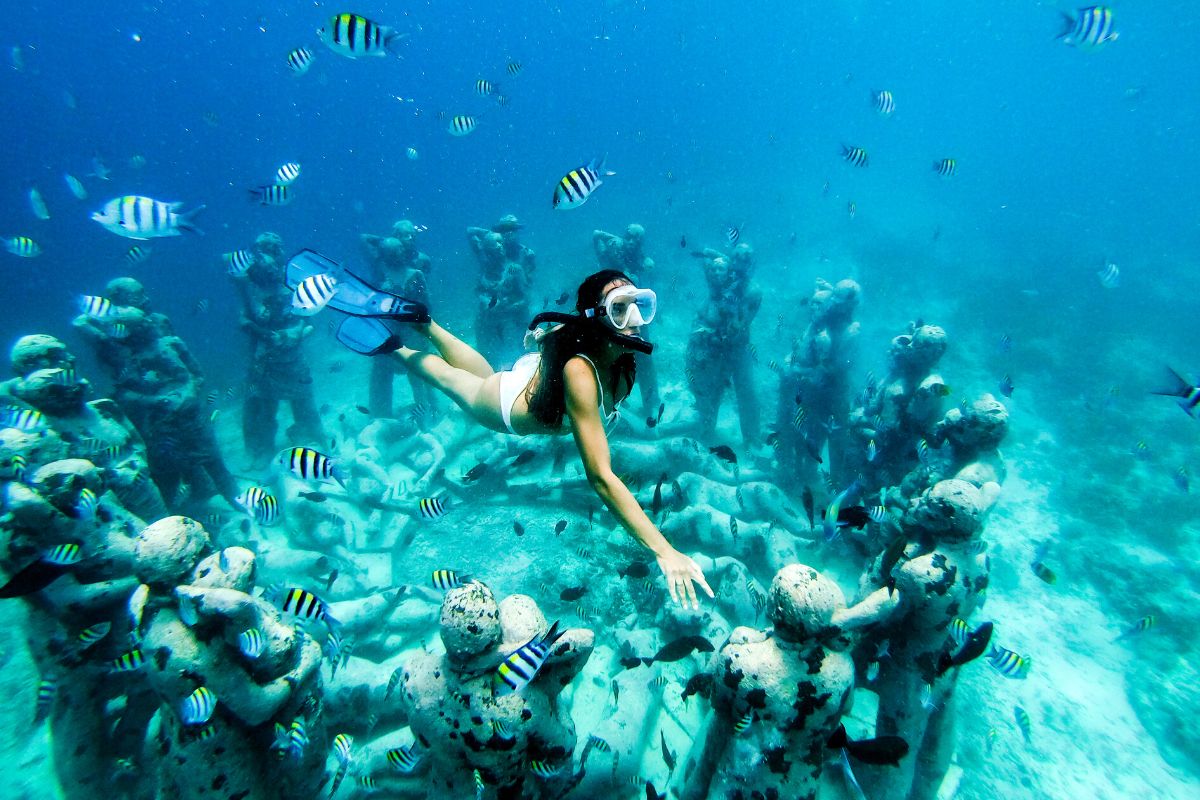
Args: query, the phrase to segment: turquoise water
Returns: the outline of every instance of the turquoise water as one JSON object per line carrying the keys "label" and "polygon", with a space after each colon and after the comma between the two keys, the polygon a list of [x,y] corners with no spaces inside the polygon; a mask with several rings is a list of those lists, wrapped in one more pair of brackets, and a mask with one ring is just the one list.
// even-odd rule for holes
{"label": "turquoise water", "polygon": [[[615,473],[648,464],[632,483],[646,507],[660,469],[690,473],[668,442],[696,436],[684,349],[708,293],[693,248],[723,247],[730,224],[754,247],[764,302],[753,329],[755,381],[766,424],[773,424],[780,363],[809,320],[804,302],[817,278],[857,280],[863,290],[852,385],[886,373],[888,342],[917,318],[946,329],[950,346],[937,368],[950,388],[946,409],[1013,379],[1002,496],[985,523],[992,582],[972,622],[994,620],[1006,646],[1033,658],[1029,679],[1008,682],[980,661],[959,677],[954,769],[958,797],[1189,797],[1200,783],[1195,747],[1196,499],[1172,480],[1196,448],[1195,425],[1168,398],[1153,397],[1169,365],[1194,379],[1198,246],[1196,17],[1186,3],[1114,5],[1117,39],[1090,53],[1058,43],[1060,8],[1044,2],[999,2],[983,10],[932,3],[764,3],[745,9],[709,2],[660,7],[640,3],[284,5],[26,2],[8,11],[0,103],[8,111],[0,160],[0,236],[31,236],[44,252],[30,260],[4,254],[2,341],[40,332],[63,338],[102,398],[110,381],[71,325],[77,294],[98,294],[111,277],[134,274],[192,350],[221,399],[214,429],[240,487],[271,479],[243,449],[241,417],[248,357],[222,255],[277,231],[287,254],[306,246],[361,264],[359,233],[385,234],[402,217],[427,226],[417,245],[433,259],[428,281],[434,318],[472,342],[477,269],[463,231],[516,213],[539,260],[529,305],[537,311],[594,269],[590,232],[643,223],[661,310],[653,329],[665,423],[648,432],[636,390],[613,445]],[[333,555],[349,563],[331,603],[353,603],[382,587],[413,586],[385,633],[365,626],[351,664],[335,677],[322,667],[331,723],[355,724],[356,747],[383,750],[413,740],[400,714],[379,695],[393,669],[440,647],[430,571],[449,567],[483,580],[499,597],[529,593],[551,620],[594,630],[596,649],[560,702],[577,729],[576,764],[587,733],[640,717],[627,705],[646,701],[645,730],[625,732],[617,789],[594,765],[575,797],[605,791],[644,797],[629,775],[664,783],[658,729],[682,756],[711,724],[706,701],[675,699],[706,655],[667,665],[666,711],[630,688],[614,709],[609,689],[621,656],[647,653],[695,626],[655,610],[669,603],[660,577],[651,602],[614,573],[640,551],[584,483],[568,440],[564,489],[549,458],[467,488],[459,477],[482,460],[550,446],[544,441],[491,436],[442,399],[428,433],[446,453],[445,476],[422,489],[453,499],[451,514],[435,525],[342,499],[328,501],[354,529],[335,550],[289,484],[282,525],[240,530],[242,515],[217,498],[222,546],[257,542],[263,580],[322,588],[305,559]],[[12,797],[78,796],[56,782],[48,725],[31,726],[38,672],[24,642],[76,634],[90,619],[57,630],[14,599],[1,604],[5,736],[0,752],[16,768]],[[362,449],[369,366],[334,342],[324,313],[304,349],[323,423],[346,460]],[[208,207],[196,220],[206,235],[151,240],[151,260],[130,268],[121,260],[131,245],[88,219],[109,198],[132,193]],[[340,11],[356,11],[408,34],[392,58],[343,59],[312,34]],[[742,442],[733,398],[725,398],[716,434],[700,437],[700,449],[727,443],[799,506],[795,476],[772,464],[764,442]],[[549,198],[561,174],[603,153],[614,173],[580,210],[554,211]],[[800,560],[834,577],[853,601],[864,552],[817,546],[797,549]],[[289,160],[303,164],[294,203],[280,209],[248,204],[244,194]],[[766,626],[745,603],[723,602],[700,628],[718,646],[735,625]],[[410,513],[428,443],[384,466]],[[381,789],[403,796],[474,791],[466,766],[450,790],[427,776]],[[702,563],[733,554],[666,523],[667,536]],[[860,683],[847,727],[869,733],[874,695]],[[111,784],[132,798],[153,791],[157,779],[141,772]],[[302,44],[317,56],[307,75],[291,75],[283,59]],[[454,139],[442,114],[478,114],[478,130]],[[1049,586],[1028,568],[1040,542],[1059,580]],[[839,157],[842,144],[868,148],[871,165],[857,171]],[[1026,746],[1011,719],[1014,704],[1031,713],[1034,745]],[[762,588],[774,573],[767,559],[739,553]],[[562,587],[591,585],[591,608],[558,599]],[[888,119],[871,108],[872,92],[892,91],[898,108]],[[1113,640],[1146,613],[1158,621],[1145,635]],[[474,93],[479,77],[498,82],[508,104]],[[824,796],[845,793],[839,773],[826,770]],[[1115,262],[1120,285],[1105,289],[1096,272]],[[954,177],[939,180],[929,165],[952,156]],[[43,195],[50,219],[31,213],[28,191]],[[345,700],[356,685],[373,687],[366,706]],[[804,474],[823,507],[830,499],[815,472]],[[738,482],[708,465],[703,474],[727,489]],[[74,198],[62,174],[80,178],[89,198]],[[96,157],[112,172],[110,182],[94,177]],[[397,380],[397,408],[413,399]]]}

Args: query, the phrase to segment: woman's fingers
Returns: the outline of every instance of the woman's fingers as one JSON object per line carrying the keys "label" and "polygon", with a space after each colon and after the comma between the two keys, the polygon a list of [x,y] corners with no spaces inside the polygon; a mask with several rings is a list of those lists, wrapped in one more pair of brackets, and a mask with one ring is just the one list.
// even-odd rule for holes
{"label": "woman's fingers", "polygon": [[[683,578],[683,582],[686,588],[686,599],[690,601],[693,610],[697,610],[699,607],[698,599],[696,595],[694,584],[690,576]],[[685,608],[688,603],[685,602]]]}
{"label": "woman's fingers", "polygon": [[691,564],[692,572],[692,579],[701,585],[710,598],[714,598],[715,594],[707,582],[701,568],[693,560]]}
{"label": "woman's fingers", "polygon": [[678,592],[676,586],[676,578],[669,573],[667,573],[667,583],[670,595],[673,601],[677,604],[680,602]]}

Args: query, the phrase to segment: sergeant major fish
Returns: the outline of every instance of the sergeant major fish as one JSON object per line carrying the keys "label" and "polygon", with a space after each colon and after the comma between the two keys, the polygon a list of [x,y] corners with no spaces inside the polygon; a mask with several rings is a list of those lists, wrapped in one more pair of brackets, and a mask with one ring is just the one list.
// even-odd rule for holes
{"label": "sergeant major fish", "polygon": [[373,56],[382,57],[387,55],[389,47],[404,36],[387,26],[381,25],[358,14],[340,13],[331,18],[328,24],[317,31],[318,36],[333,52],[348,58],[356,58],[364,56]]}
{"label": "sergeant major fish", "polygon": [[1077,10],[1074,16],[1062,11],[1063,29],[1057,39],[1064,44],[1086,51],[1094,51],[1104,44],[1116,41],[1119,35],[1113,28],[1113,13],[1110,8],[1103,6],[1093,6]]}
{"label": "sergeant major fish", "polygon": [[100,211],[93,213],[91,219],[112,233],[128,238],[140,240],[181,235],[182,231],[203,234],[193,223],[193,218],[204,209],[203,204],[188,212],[180,213],[183,202],[165,202],[142,196],[128,195],[109,200]]}
{"label": "sergeant major fish", "polygon": [[555,209],[563,210],[577,208],[585,203],[596,189],[603,183],[601,177],[615,175],[614,171],[604,171],[605,156],[600,156],[591,160],[588,164],[569,171],[560,180],[556,186],[553,197],[552,204]]}

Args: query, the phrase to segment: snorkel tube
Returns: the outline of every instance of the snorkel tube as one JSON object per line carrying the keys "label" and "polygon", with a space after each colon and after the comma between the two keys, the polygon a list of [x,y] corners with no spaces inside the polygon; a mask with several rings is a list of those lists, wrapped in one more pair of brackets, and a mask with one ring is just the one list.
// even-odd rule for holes
{"label": "snorkel tube", "polygon": [[535,341],[540,337],[535,333],[540,326],[547,323],[558,324],[580,324],[586,321],[591,321],[604,331],[608,337],[619,345],[628,349],[648,355],[652,353],[654,345],[640,337],[621,333],[596,317],[582,314],[551,311],[545,311],[536,315],[529,324],[526,342],[531,336]]}

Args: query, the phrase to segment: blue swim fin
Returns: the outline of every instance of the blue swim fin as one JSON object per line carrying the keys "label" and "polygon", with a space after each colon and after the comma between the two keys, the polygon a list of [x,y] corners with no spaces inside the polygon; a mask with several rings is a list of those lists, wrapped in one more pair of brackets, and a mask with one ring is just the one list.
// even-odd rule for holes
{"label": "blue swim fin", "polygon": [[337,340],[356,353],[373,356],[393,352],[403,345],[401,339],[395,328],[395,323],[382,318],[372,317],[347,316],[338,327],[336,334]]}
{"label": "blue swim fin", "polygon": [[287,286],[293,290],[304,280],[319,274],[329,274],[338,281],[337,291],[327,304],[329,308],[355,316],[384,318],[404,322],[424,323],[430,321],[430,316],[425,305],[376,288],[333,260],[313,250],[305,249],[296,254],[288,261],[285,281]]}

